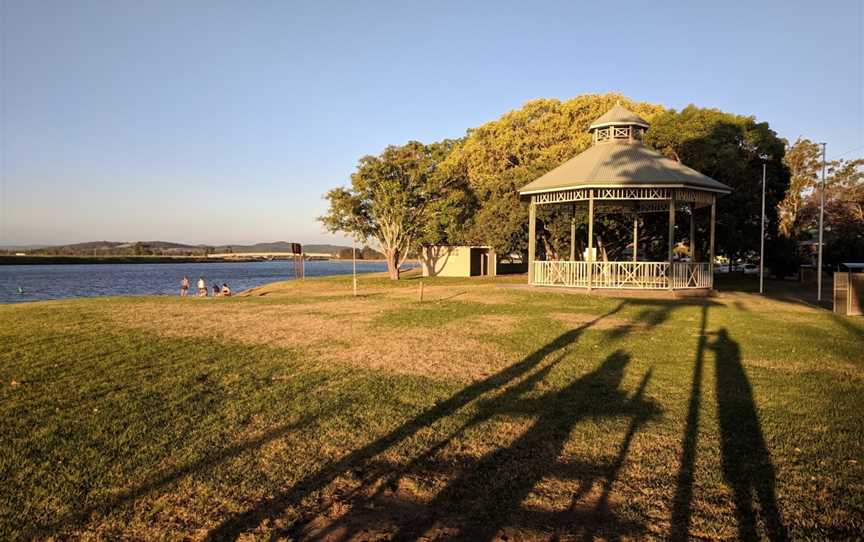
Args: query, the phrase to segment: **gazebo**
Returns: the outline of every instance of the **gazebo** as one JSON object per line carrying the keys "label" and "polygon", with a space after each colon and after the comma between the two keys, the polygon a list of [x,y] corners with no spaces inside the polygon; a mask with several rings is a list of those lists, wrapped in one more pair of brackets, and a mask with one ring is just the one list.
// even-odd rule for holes
{"label": "gazebo", "polygon": [[[664,156],[641,141],[650,124],[618,103],[588,127],[594,141],[588,149],[520,189],[520,197],[529,198],[529,285],[596,289],[685,290],[690,294],[709,293],[713,285],[713,272],[716,202],[717,197],[732,192],[728,186]],[[536,261],[536,212],[539,205],[569,205],[572,209],[569,259]],[[598,261],[594,244],[594,218],[600,214],[615,214],[633,222],[632,261]],[[648,213],[668,213],[668,256],[665,261],[643,261],[639,259],[639,216]],[[673,261],[676,212],[690,212],[689,261]],[[697,210],[710,208],[709,247],[707,260],[700,262],[696,253],[696,230]],[[587,213],[588,245],[581,259],[577,261],[575,216],[579,210]]]}

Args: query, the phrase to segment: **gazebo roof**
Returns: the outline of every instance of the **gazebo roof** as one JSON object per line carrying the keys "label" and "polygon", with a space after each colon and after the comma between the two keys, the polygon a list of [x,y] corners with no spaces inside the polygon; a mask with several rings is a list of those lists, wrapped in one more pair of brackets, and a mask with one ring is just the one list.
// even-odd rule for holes
{"label": "gazebo roof", "polygon": [[623,125],[633,125],[640,126],[645,128],[649,128],[649,123],[633,112],[616,103],[616,105],[592,123],[589,127],[589,131],[594,129],[608,126]]}
{"label": "gazebo roof", "polygon": [[[652,188],[666,187],[686,188],[723,194],[731,192],[730,187],[678,162],[664,156],[656,150],[644,144],[637,138],[631,137],[627,139],[613,139],[594,143],[590,148],[521,188],[519,192],[523,195],[579,188],[601,187]],[[632,133],[648,126],[648,122],[621,106],[617,105],[592,124],[589,130],[597,130],[609,126],[629,126]]]}

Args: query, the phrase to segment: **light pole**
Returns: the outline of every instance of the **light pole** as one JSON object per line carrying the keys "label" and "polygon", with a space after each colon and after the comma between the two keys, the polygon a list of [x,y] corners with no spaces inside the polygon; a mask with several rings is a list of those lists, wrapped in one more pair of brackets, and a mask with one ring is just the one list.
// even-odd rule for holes
{"label": "light pole", "polygon": [[822,175],[820,195],[819,231],[818,236],[817,278],[817,300],[822,301],[822,267],[823,245],[823,232],[824,216],[825,194],[826,155],[826,143],[822,141]]}
{"label": "light pole", "polygon": [[766,181],[766,176],[767,164],[763,159],[762,193],[761,214],[760,245],[760,259],[759,282],[759,293],[763,294],[764,259],[765,222],[765,203]]}

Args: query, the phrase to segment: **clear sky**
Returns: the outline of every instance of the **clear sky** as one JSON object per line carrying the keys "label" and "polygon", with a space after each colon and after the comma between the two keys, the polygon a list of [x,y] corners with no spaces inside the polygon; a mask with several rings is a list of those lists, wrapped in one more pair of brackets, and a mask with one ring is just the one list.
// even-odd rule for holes
{"label": "clear sky", "polygon": [[314,219],[326,210],[321,195],[330,187],[346,183],[359,157],[411,139],[431,141],[454,136],[538,97],[568,98],[582,93],[620,91],[633,98],[680,108],[690,103],[758,117],[790,140],[800,135],[828,143],[829,155],[864,155],[864,87],[862,83],[862,0],[831,1],[657,2],[438,2],[152,1],[0,0],[2,43],[0,134],[0,244],[64,243],[91,240],[169,240],[197,243],[238,243],[279,240],[314,242],[334,240]]}

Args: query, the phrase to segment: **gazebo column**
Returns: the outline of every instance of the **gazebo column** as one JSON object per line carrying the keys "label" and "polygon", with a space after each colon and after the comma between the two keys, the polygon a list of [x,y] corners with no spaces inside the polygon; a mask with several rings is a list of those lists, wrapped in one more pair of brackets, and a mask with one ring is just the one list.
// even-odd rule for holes
{"label": "gazebo column", "polygon": [[638,232],[638,212],[634,212],[633,223],[633,243],[632,260],[634,263],[637,262]]}
{"label": "gazebo column", "polygon": [[592,278],[593,270],[593,230],[594,208],[594,190],[590,188],[589,193],[588,216],[588,233],[587,264],[588,269],[587,272],[588,285],[587,286],[589,292],[592,288],[593,276]]}
{"label": "gazebo column", "polygon": [[574,203],[571,208],[570,231],[570,254],[569,261],[575,261],[576,226],[576,204]]}
{"label": "gazebo column", "polygon": [[714,269],[715,249],[715,227],[716,205],[716,196],[712,197],[710,216],[710,230],[709,253],[709,265],[708,269],[709,277],[709,287],[713,288]]}
{"label": "gazebo column", "polygon": [[692,203],[690,206],[690,238],[689,242],[690,250],[691,263],[697,263],[697,255],[695,239],[695,220],[696,204]]}
{"label": "gazebo column", "polygon": [[669,265],[668,274],[668,285],[671,290],[673,286],[673,259],[674,239],[675,217],[675,201],[674,196],[669,199],[669,218],[668,241],[668,261]]}
{"label": "gazebo column", "polygon": [[531,201],[529,205],[529,225],[528,260],[528,283],[534,285],[534,263],[536,255],[536,204],[534,200],[535,196],[531,196]]}

